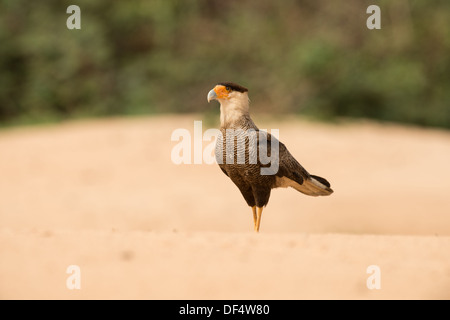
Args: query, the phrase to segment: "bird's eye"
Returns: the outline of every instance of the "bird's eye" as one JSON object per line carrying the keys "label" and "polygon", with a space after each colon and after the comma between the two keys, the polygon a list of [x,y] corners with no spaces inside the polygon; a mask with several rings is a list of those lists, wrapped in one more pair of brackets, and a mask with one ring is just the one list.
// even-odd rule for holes
{"label": "bird's eye", "polygon": [[226,85],[226,89],[228,92],[231,91],[231,87],[227,86]]}

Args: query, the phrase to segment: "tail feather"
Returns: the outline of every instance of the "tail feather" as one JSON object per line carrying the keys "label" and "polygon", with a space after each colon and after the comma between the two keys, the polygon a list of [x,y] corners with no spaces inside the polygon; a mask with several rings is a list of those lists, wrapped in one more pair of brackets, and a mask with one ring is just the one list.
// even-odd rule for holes
{"label": "tail feather", "polygon": [[305,179],[301,185],[295,182],[295,183],[291,185],[294,189],[307,195],[314,196],[325,196],[329,195],[333,193],[330,183],[326,179],[317,176],[311,175],[309,178]]}
{"label": "tail feather", "polygon": [[324,178],[318,176],[312,175],[311,174],[311,178],[312,178],[316,180],[322,184],[329,188],[331,187],[330,183]]}

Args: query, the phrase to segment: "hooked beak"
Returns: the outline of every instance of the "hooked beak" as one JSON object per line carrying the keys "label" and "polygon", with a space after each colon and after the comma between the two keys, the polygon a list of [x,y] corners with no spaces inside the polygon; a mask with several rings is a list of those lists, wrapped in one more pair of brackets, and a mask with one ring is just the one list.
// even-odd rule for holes
{"label": "hooked beak", "polygon": [[217,95],[214,89],[210,90],[207,96],[207,98],[208,104],[211,100],[215,100],[217,99]]}

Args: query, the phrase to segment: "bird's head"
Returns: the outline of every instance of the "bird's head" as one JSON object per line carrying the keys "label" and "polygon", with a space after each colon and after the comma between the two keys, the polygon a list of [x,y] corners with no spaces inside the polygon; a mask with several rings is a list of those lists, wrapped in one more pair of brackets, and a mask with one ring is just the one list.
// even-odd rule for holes
{"label": "bird's head", "polygon": [[207,98],[208,102],[215,100],[219,101],[220,105],[220,115],[221,127],[226,127],[231,126],[243,116],[248,114],[249,106],[248,89],[237,84],[229,82],[224,82],[216,85],[213,89],[209,91]]}
{"label": "bird's head", "polygon": [[248,89],[244,87],[234,83],[228,82],[223,82],[225,83],[220,83],[215,86],[212,90],[210,90],[207,96],[207,101],[209,102],[212,100],[218,100],[222,104],[226,102],[234,103],[238,103],[247,102],[248,104]]}

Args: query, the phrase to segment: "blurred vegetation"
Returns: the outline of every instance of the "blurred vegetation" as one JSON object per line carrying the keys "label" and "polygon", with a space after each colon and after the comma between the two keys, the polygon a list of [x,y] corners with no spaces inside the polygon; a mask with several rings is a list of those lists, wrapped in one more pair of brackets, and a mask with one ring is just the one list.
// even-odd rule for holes
{"label": "blurred vegetation", "polygon": [[[0,0],[0,124],[63,120],[68,118],[128,114],[145,114],[167,112],[207,112],[206,93],[219,81],[233,81],[249,87],[253,106],[260,112],[302,113],[330,119],[338,116],[371,118],[429,126],[450,127],[450,1],[400,0],[393,1],[271,0],[237,1],[209,0],[187,1],[177,0],[85,1],[44,0],[40,1]],[[367,7],[375,3],[381,7],[382,30],[366,29]],[[81,9],[81,30],[66,29],[67,7],[76,3]]]}

